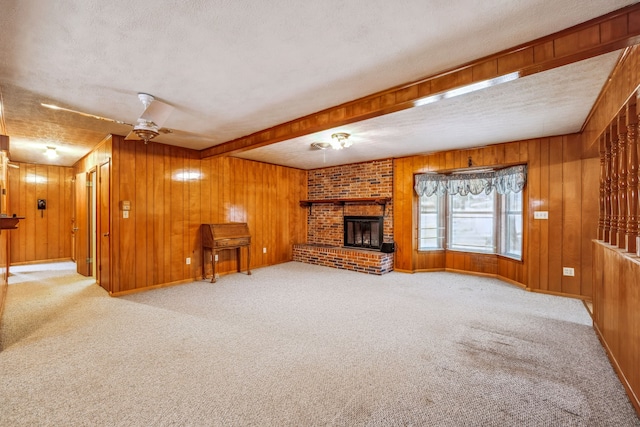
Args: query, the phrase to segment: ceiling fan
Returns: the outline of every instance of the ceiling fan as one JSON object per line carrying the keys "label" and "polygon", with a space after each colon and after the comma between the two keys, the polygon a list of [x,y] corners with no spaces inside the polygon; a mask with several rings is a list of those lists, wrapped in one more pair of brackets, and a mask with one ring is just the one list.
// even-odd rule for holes
{"label": "ceiling fan", "polygon": [[144,111],[134,124],[129,123],[122,121],[95,115],[50,104],[40,103],[44,107],[57,110],[70,112],[84,116],[120,124],[128,125],[133,127],[132,131],[125,137],[125,140],[143,140],[146,144],[161,133],[173,133],[170,129],[163,128],[161,127],[173,110],[175,108],[170,105],[157,100],[151,95],[144,93],[138,93],[138,97],[145,107]]}

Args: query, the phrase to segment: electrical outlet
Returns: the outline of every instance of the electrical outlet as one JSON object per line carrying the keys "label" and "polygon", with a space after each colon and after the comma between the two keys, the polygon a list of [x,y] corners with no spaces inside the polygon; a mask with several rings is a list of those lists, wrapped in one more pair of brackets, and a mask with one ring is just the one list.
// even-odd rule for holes
{"label": "electrical outlet", "polygon": [[129,211],[123,211],[122,214],[123,214],[123,218],[125,219],[129,218]]}
{"label": "electrical outlet", "polygon": [[191,264],[191,259],[192,258],[188,257],[186,259],[186,264],[189,265]]}
{"label": "electrical outlet", "polygon": [[267,252],[267,248],[265,247],[263,247],[263,254],[266,254]]}
{"label": "electrical outlet", "polygon": [[535,211],[534,214],[534,219],[548,219],[548,211]]}
{"label": "electrical outlet", "polygon": [[215,257],[215,262],[218,262],[218,254],[216,254]]}
{"label": "electrical outlet", "polygon": [[574,268],[567,267],[563,267],[563,275],[566,276],[575,276],[574,269]]}

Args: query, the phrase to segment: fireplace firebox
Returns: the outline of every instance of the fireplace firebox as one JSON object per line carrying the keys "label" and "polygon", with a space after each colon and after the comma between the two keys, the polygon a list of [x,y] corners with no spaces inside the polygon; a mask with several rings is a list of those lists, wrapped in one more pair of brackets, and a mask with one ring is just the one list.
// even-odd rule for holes
{"label": "fireplace firebox", "polygon": [[384,216],[344,216],[344,247],[353,247],[369,249],[380,250],[383,242],[383,234]]}

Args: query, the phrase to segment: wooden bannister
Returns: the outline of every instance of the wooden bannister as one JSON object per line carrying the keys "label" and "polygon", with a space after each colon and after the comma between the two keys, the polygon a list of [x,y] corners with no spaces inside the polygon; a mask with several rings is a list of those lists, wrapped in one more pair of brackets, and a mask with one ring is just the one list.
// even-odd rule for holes
{"label": "wooden bannister", "polygon": [[605,154],[605,149],[606,145],[605,138],[604,134],[599,137],[600,172],[599,189],[599,213],[597,235],[597,240],[604,240],[605,218],[605,187],[606,177]]}

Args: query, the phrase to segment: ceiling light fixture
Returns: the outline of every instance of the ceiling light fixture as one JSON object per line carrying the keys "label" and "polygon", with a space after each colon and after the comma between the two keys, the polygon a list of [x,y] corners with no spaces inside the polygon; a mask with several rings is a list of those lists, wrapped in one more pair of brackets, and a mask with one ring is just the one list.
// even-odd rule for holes
{"label": "ceiling light fixture", "polygon": [[350,134],[342,132],[339,133],[335,133],[331,135],[332,139],[330,143],[332,148],[336,150],[340,150],[341,149],[350,147],[353,142],[348,140]]}
{"label": "ceiling light fixture", "polygon": [[57,157],[57,152],[55,147],[47,146],[44,154],[50,159],[53,159]]}

